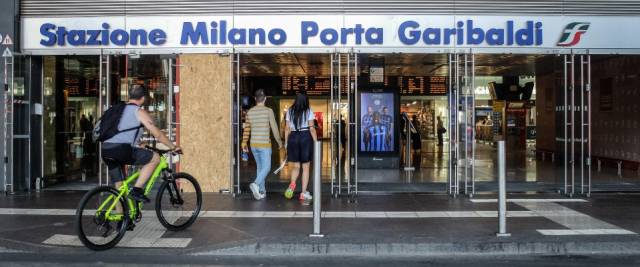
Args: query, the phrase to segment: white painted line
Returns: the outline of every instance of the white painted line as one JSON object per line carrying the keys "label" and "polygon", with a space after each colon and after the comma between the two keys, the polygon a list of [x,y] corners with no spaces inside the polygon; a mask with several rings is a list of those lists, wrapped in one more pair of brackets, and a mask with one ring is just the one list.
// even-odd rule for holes
{"label": "white painted line", "polygon": [[418,218],[447,218],[451,217],[446,213],[448,212],[440,211],[417,211],[416,214]]}
{"label": "white painted line", "polygon": [[539,229],[538,232],[543,235],[554,236],[579,235],[635,235],[636,233],[627,230],[621,229]]}
{"label": "white painted line", "polygon": [[387,218],[417,218],[417,214],[415,212],[411,211],[406,211],[404,212],[385,212]]}
{"label": "white painted line", "polygon": [[[147,248],[151,247],[156,248],[184,248],[188,246],[192,239],[190,238],[163,238],[159,239],[151,238],[133,238],[127,240],[123,239],[117,246],[120,247],[143,248]],[[55,234],[43,242],[43,244],[53,245],[74,246],[83,246],[83,245],[76,235],[69,235]]]}
{"label": "white painted line", "polygon": [[76,211],[75,209],[24,209],[4,208],[0,208],[0,215],[52,215],[50,216],[59,215],[64,216],[75,215]]}
{"label": "white painted line", "polygon": [[[357,211],[355,214],[356,218],[387,218],[387,216],[386,212],[362,212]],[[324,218],[324,213],[323,216]]]}
{"label": "white painted line", "polygon": [[[588,202],[588,200],[582,199],[507,199],[508,202],[515,202],[528,203],[533,202],[531,203],[542,202],[542,203],[549,202],[556,202],[554,203],[563,202]],[[497,203],[497,199],[470,199],[471,202],[476,203]]]}

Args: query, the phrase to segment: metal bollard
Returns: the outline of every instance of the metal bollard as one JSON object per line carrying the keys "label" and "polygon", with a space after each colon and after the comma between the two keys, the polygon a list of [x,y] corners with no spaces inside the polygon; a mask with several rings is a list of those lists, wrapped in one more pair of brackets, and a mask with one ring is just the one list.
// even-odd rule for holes
{"label": "metal bollard", "polygon": [[313,168],[313,229],[313,233],[308,236],[311,237],[324,237],[324,235],[320,233],[321,217],[321,182],[322,148],[322,141],[316,141],[314,149]]}
{"label": "metal bollard", "polygon": [[507,233],[506,226],[506,169],[506,160],[505,141],[501,140],[503,141],[498,141],[498,159],[499,173],[498,182],[499,188],[498,195],[498,205],[499,231],[496,235],[499,237],[511,237],[510,233]]}

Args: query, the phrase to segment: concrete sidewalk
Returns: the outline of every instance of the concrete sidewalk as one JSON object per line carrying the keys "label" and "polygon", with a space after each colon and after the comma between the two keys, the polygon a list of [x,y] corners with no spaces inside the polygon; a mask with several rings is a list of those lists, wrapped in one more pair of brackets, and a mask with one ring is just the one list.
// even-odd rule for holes
{"label": "concrete sidewalk", "polygon": [[[539,254],[548,255],[587,254],[640,254],[640,194],[597,194],[589,198],[565,198],[555,194],[509,195],[508,231],[513,235],[507,239],[494,236],[497,229],[497,207],[493,195],[478,195],[472,199],[465,197],[452,198],[446,195],[419,194],[360,195],[354,204],[345,199],[323,198],[322,232],[327,236],[319,239],[307,237],[312,230],[311,207],[302,205],[296,200],[285,200],[279,195],[269,195],[267,201],[255,201],[247,195],[236,198],[227,195],[205,194],[202,215],[191,228],[181,232],[168,232],[158,222],[152,210],[145,211],[143,219],[133,232],[128,232],[119,247],[103,253],[141,253],[160,255],[167,252],[198,256],[224,255],[287,256],[333,255],[346,256],[418,256],[459,254],[464,255],[490,254],[503,255]],[[73,229],[73,214],[83,192],[46,192],[22,196],[4,196],[0,198],[0,253],[94,253],[80,246]]]}

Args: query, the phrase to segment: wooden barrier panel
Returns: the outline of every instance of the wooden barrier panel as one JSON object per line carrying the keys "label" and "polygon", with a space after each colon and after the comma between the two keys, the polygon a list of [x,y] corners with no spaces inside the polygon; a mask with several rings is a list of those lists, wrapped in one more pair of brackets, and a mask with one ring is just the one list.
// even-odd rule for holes
{"label": "wooden barrier panel", "polygon": [[181,158],[181,170],[189,173],[196,177],[202,188],[203,192],[216,192],[221,189],[230,189],[230,166],[229,157],[231,142],[229,135],[231,124],[229,117],[231,106],[229,102],[230,74],[230,68],[229,57],[225,57],[215,54],[186,54],[180,56],[180,94],[181,134],[180,141],[185,153]]}

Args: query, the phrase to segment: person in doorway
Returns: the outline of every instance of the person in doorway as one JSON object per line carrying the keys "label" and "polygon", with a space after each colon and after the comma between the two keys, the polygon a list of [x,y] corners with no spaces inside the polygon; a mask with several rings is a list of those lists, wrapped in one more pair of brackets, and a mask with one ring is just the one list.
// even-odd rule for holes
{"label": "person in doorway", "polygon": [[419,131],[420,127],[419,122],[416,115],[412,115],[412,120],[411,139],[413,151],[412,155],[414,155],[414,158],[412,159],[413,165],[416,169],[420,167],[421,158],[421,154],[422,140],[421,135]]}
{"label": "person in doorway", "polygon": [[438,146],[443,146],[443,134],[446,132],[446,128],[445,128],[441,118],[439,115],[437,118],[437,130]]}
{"label": "person in doorway", "polygon": [[141,128],[145,128],[161,143],[165,145],[171,150],[178,153],[181,153],[181,148],[173,144],[154,123],[153,119],[149,113],[141,107],[148,98],[148,90],[142,85],[134,85],[129,92],[129,99],[119,122],[118,128],[121,132],[104,141],[102,147],[102,157],[115,160],[115,162],[109,161],[108,166],[110,176],[114,179],[116,187],[120,187],[122,181],[125,177],[122,165],[131,165],[142,166],[139,172],[139,176],[129,195],[134,200],[146,203],[150,201],[144,194],[143,188],[152,173],[160,162],[160,155],[148,149],[140,148],[143,131]]}
{"label": "person in doorway", "polygon": [[256,176],[253,183],[248,186],[256,200],[264,199],[266,196],[266,189],[265,184],[266,178],[271,168],[271,159],[272,149],[270,135],[270,130],[280,149],[283,147],[275,117],[272,109],[265,106],[266,96],[263,89],[257,89],[254,96],[257,105],[248,110],[244,127],[242,143],[242,148],[245,153],[248,153],[248,142],[250,145],[252,153],[256,162]]}
{"label": "person in doorway", "polygon": [[287,199],[292,199],[296,186],[296,182],[302,168],[302,188],[299,199],[302,201],[312,201],[312,196],[307,190],[309,179],[310,163],[313,157],[313,150],[314,144],[317,140],[316,132],[314,129],[314,114],[309,105],[308,97],[303,93],[297,93],[294,103],[289,109],[286,115],[286,122],[285,141],[287,148],[287,157],[291,167],[291,182],[284,194]]}
{"label": "person in doorway", "polygon": [[92,132],[93,126],[91,122],[87,118],[83,113],[79,121],[82,138],[82,144],[83,154],[81,162],[83,171],[83,175],[90,173],[91,174],[93,170],[92,165],[92,160],[91,156],[93,151],[92,146],[93,148]]}

